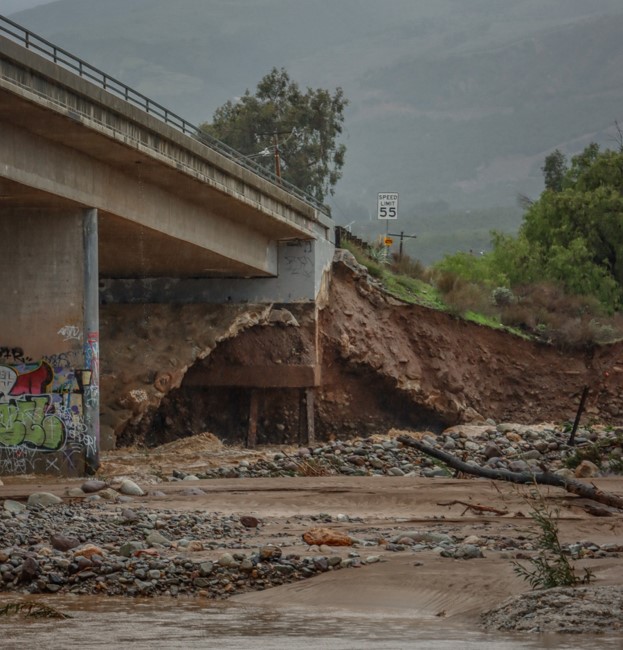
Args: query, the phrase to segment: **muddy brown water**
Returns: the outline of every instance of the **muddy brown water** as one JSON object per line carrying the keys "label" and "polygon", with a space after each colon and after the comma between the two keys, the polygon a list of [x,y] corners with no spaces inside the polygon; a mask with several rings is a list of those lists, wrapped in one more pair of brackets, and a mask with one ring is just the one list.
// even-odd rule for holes
{"label": "muddy brown water", "polygon": [[104,597],[73,597],[67,596],[42,599],[47,603],[70,615],[70,619],[63,620],[10,618],[0,620],[0,646],[3,650],[97,648],[144,650],[163,648],[168,650],[219,649],[305,650],[316,649],[347,650],[396,650],[414,648],[421,650],[555,650],[616,649],[623,648],[623,639],[614,636],[514,635],[484,632],[459,623],[431,617],[411,618],[333,610],[254,607],[208,601],[160,599],[138,600]]}

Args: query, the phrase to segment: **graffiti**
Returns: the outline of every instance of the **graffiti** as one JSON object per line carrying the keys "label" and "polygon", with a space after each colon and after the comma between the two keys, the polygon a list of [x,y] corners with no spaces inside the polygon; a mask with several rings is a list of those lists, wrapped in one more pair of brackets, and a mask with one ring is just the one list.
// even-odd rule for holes
{"label": "graffiti", "polygon": [[24,447],[18,448],[5,448],[0,456],[0,474],[4,475],[33,473],[35,470],[35,451]]}
{"label": "graffiti", "polygon": [[65,428],[61,419],[50,411],[52,400],[50,396],[28,396],[22,399],[12,399],[7,403],[0,403],[0,446],[16,447],[23,445],[31,448],[49,451],[56,451],[62,446],[65,440]]}
{"label": "graffiti", "polygon": [[92,373],[91,384],[96,386],[99,385],[99,332],[89,332],[87,338],[85,349],[85,358],[86,368],[90,369]]}
{"label": "graffiti", "polygon": [[32,361],[29,357],[25,357],[23,349],[19,347],[0,346],[0,359],[10,360],[10,359],[14,362],[24,363]]}
{"label": "graffiti", "polygon": [[[99,337],[97,332],[89,332],[83,347],[84,362],[80,351],[72,350],[44,356],[36,361],[26,356],[21,348],[5,346],[0,348],[0,474],[21,474],[42,471],[54,473],[78,471],[86,458],[96,457],[98,449],[97,420],[96,414],[99,400]],[[83,333],[75,326],[65,326],[57,332],[67,340],[82,339]],[[91,381],[77,381],[84,378],[88,369]]]}
{"label": "graffiti", "polygon": [[74,325],[66,325],[59,329],[57,333],[63,337],[63,341],[78,340],[82,340],[83,335],[82,330],[78,327]]}
{"label": "graffiti", "polygon": [[43,356],[43,360],[48,362],[49,364],[54,370],[56,374],[60,374],[63,370],[68,370],[76,366],[77,360],[76,361],[77,353],[73,351],[69,351],[56,354],[48,355]]}
{"label": "graffiti", "polygon": [[46,473],[55,471],[56,473],[60,473],[60,469],[58,465],[58,459],[55,457],[49,457],[48,455],[45,459],[46,463]]}
{"label": "graffiti", "polygon": [[313,253],[312,242],[308,241],[298,241],[289,242],[286,246],[290,249],[284,256],[286,271],[293,275],[302,275],[307,278],[313,277],[314,271]]}
{"label": "graffiti", "polygon": [[302,275],[309,279],[313,274],[313,262],[309,256],[285,256],[285,258],[287,269],[292,275]]}
{"label": "graffiti", "polygon": [[0,365],[0,403],[9,396],[14,397],[25,395],[41,395],[48,392],[53,382],[54,376],[54,372],[49,364],[45,360],[38,363],[26,363],[14,365]]}
{"label": "graffiti", "polygon": [[97,385],[91,385],[86,387],[84,393],[84,404],[89,407],[93,408],[97,408],[99,404],[99,389]]}

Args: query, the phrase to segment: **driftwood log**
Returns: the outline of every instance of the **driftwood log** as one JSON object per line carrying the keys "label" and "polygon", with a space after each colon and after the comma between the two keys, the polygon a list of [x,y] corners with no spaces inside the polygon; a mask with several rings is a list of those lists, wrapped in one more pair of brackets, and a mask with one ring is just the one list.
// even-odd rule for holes
{"label": "driftwood log", "polygon": [[489,479],[498,480],[519,484],[539,484],[562,488],[571,493],[583,498],[589,499],[608,506],[623,510],[623,497],[603,491],[592,484],[587,484],[578,480],[566,478],[549,472],[534,473],[528,472],[514,472],[471,465],[448,453],[405,435],[399,435],[396,440],[407,446],[412,447],[427,455],[440,460],[450,467],[464,473]]}

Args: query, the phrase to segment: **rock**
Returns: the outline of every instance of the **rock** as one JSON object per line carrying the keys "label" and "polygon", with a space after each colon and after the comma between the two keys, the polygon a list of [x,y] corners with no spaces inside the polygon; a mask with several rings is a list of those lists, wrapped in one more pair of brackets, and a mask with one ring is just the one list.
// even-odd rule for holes
{"label": "rock", "polygon": [[309,545],[320,545],[325,544],[328,546],[352,546],[353,542],[351,537],[338,531],[326,528],[313,528],[303,533],[303,540]]}
{"label": "rock", "polygon": [[140,519],[137,513],[131,509],[126,508],[121,511],[121,519],[122,523],[127,524],[135,523]]}
{"label": "rock", "polygon": [[74,548],[80,545],[80,541],[78,539],[61,534],[54,534],[50,536],[50,541],[53,548],[60,551],[65,552]]}
{"label": "rock", "polygon": [[587,478],[599,476],[600,472],[599,467],[590,461],[584,459],[576,468],[574,474],[576,478]]}
{"label": "rock", "polygon": [[96,555],[101,557],[105,557],[105,552],[99,547],[95,545],[91,544],[87,544],[73,552],[74,557],[84,557],[90,560]]}
{"label": "rock", "polygon": [[240,523],[244,526],[248,528],[256,528],[260,524],[260,520],[255,517],[246,515],[240,517]]}
{"label": "rock", "polygon": [[47,507],[55,505],[62,503],[62,499],[54,494],[44,492],[32,493],[28,498],[28,506],[34,506]]}
{"label": "rock", "polygon": [[204,550],[204,547],[202,542],[197,540],[191,540],[186,547],[189,552],[199,552]]}
{"label": "rock", "polygon": [[124,557],[130,557],[137,551],[145,549],[145,543],[138,541],[129,541],[122,544],[119,549],[119,554]]}
{"label": "rock", "polygon": [[70,498],[83,498],[87,495],[86,494],[81,488],[70,488],[66,490],[65,496],[69,497]]}
{"label": "rock", "polygon": [[4,510],[10,513],[15,515],[19,514],[25,510],[26,506],[19,502],[9,499],[5,499],[3,506]]}
{"label": "rock", "polygon": [[279,547],[271,545],[267,545],[259,548],[259,555],[261,560],[272,560],[281,558],[282,554],[282,549]]}
{"label": "rock", "polygon": [[474,544],[467,544],[465,543],[458,546],[456,551],[455,556],[460,559],[466,559],[483,558],[484,556],[480,547]]}
{"label": "rock", "polygon": [[435,544],[453,544],[454,540],[451,536],[443,533],[430,532],[426,531],[412,531],[410,532],[405,532],[394,538],[391,540],[394,544],[402,537],[409,537],[413,542]]}
{"label": "rock", "polygon": [[157,545],[171,547],[171,542],[169,539],[159,532],[154,530],[149,533],[146,537],[146,541],[149,546],[155,546]]}
{"label": "rock", "polygon": [[121,494],[132,496],[144,496],[144,491],[133,481],[129,479],[124,479],[118,489]]}
{"label": "rock", "polygon": [[201,576],[204,577],[208,576],[213,572],[214,566],[212,562],[208,561],[209,562],[202,562],[199,566],[199,571]]}
{"label": "rock", "polygon": [[115,490],[111,488],[106,488],[96,493],[98,494],[93,494],[88,497],[90,499],[94,499],[99,498],[111,501],[115,501],[119,498],[119,493]]}
{"label": "rock", "polygon": [[466,423],[475,424],[481,424],[485,422],[485,418],[472,407],[467,407],[462,415],[462,421]]}
{"label": "rock", "polygon": [[522,473],[531,472],[531,469],[527,462],[520,460],[516,460],[509,462],[508,467],[509,471],[518,473]]}
{"label": "rock", "polygon": [[198,487],[190,487],[181,491],[181,494],[185,496],[203,496],[207,494],[205,491]]}
{"label": "rock", "polygon": [[287,326],[299,327],[299,323],[292,313],[289,310],[281,308],[283,309],[272,309],[269,315],[268,320],[270,324],[277,324]]}
{"label": "rock", "polygon": [[40,571],[40,566],[36,559],[32,557],[26,557],[23,562],[21,568],[19,579],[22,582],[26,582],[32,580],[39,575]]}
{"label": "rock", "polygon": [[483,451],[484,456],[488,460],[497,457],[502,457],[503,453],[499,446],[494,443],[487,443]]}
{"label": "rock", "polygon": [[81,489],[84,493],[94,493],[104,489],[107,487],[107,483],[103,481],[99,480],[87,480],[82,484]]}
{"label": "rock", "polygon": [[230,567],[236,565],[236,561],[233,556],[229,553],[225,553],[220,556],[217,563],[221,566],[226,567]]}

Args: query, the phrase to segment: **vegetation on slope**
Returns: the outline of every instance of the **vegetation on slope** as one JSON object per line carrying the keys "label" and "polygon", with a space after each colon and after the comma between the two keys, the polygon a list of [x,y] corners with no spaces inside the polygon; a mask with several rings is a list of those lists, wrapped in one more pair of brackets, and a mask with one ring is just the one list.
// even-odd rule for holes
{"label": "vegetation on slope", "polygon": [[[546,189],[538,200],[529,204],[517,237],[493,233],[493,250],[479,255],[463,252],[448,256],[429,269],[404,257],[400,260],[383,258],[384,247],[371,248],[368,257],[381,257],[370,263],[371,273],[381,280],[389,291],[401,298],[444,309],[458,316],[486,324],[512,327],[545,341],[565,347],[582,347],[611,342],[622,337],[623,319],[619,313],[623,304],[623,135],[619,151],[602,150],[593,143],[569,163],[558,150],[548,156],[543,167]],[[409,282],[405,277],[417,278]]]}

